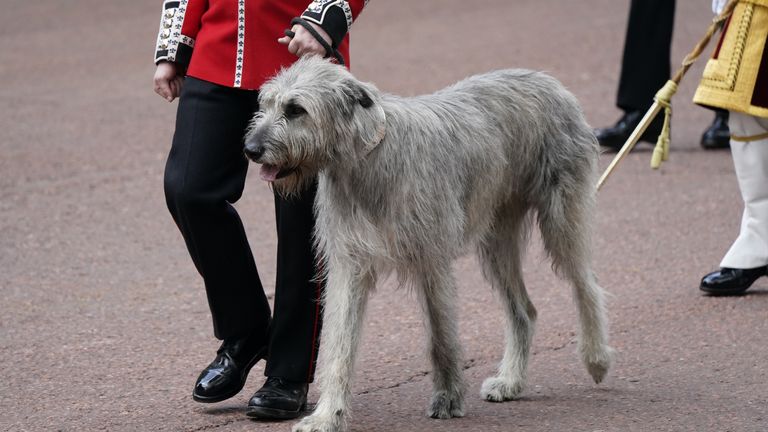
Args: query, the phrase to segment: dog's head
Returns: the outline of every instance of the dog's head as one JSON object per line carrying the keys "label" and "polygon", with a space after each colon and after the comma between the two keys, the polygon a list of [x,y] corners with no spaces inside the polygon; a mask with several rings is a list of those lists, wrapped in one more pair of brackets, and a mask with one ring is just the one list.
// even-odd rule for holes
{"label": "dog's head", "polygon": [[245,153],[248,158],[261,164],[261,179],[272,182],[279,191],[287,194],[298,192],[322,170],[334,164],[354,164],[380,142],[383,137],[385,128],[385,116],[378,90],[372,85],[358,81],[343,67],[315,56],[300,58],[292,67],[283,70],[261,88],[259,98],[259,112],[255,114],[245,140]]}

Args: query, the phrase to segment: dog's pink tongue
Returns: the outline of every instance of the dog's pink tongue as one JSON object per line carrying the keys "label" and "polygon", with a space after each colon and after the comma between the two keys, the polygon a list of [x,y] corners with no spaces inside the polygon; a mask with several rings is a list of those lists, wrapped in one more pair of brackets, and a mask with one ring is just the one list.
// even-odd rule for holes
{"label": "dog's pink tongue", "polygon": [[275,181],[279,172],[279,167],[272,165],[266,164],[262,164],[260,170],[260,176],[262,180],[266,181],[271,182]]}

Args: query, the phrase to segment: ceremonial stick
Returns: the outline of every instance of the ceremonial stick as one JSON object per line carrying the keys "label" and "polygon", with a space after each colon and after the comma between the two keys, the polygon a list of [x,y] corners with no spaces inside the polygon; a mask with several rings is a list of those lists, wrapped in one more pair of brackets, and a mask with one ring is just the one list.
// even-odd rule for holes
{"label": "ceremonial stick", "polygon": [[638,125],[634,130],[620,150],[614,158],[599,179],[597,185],[597,190],[599,190],[603,184],[623,158],[630,152],[644,132],[649,126],[651,122],[662,109],[662,105],[656,100],[651,107],[646,113]]}
{"label": "ceremonial stick", "polygon": [[596,185],[598,191],[624,157],[628,154],[662,108],[665,109],[665,120],[663,128],[653,154],[651,165],[654,169],[658,168],[663,160],[667,159],[669,151],[669,124],[671,116],[671,99],[677,90],[677,86],[690,67],[699,57],[713,36],[732,13],[739,0],[730,0],[721,12],[711,23],[704,37],[697,43],[692,52],[687,55],[676,73],[656,94],[652,105],[600,178]]}

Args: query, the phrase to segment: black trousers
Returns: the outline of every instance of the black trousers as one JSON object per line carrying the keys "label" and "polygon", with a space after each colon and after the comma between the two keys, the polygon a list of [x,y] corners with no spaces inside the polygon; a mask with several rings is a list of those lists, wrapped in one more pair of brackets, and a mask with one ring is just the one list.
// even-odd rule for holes
{"label": "black trousers", "polygon": [[204,282],[213,322],[214,335],[219,339],[238,338],[256,334],[269,344],[269,356],[265,374],[295,381],[312,382],[320,333],[320,284],[314,281],[317,269],[312,243],[314,224],[313,206],[316,185],[292,199],[284,199],[275,195],[278,243],[277,274],[274,313],[270,319],[270,309],[240,217],[232,205],[241,197],[249,164],[243,154],[243,139],[248,123],[258,108],[257,92],[226,87],[188,77],[184,84],[178,106],[175,135],[166,166],[164,183],[167,205],[183,236],[192,259]]}
{"label": "black trousers", "polygon": [[646,110],[652,105],[654,95],[670,77],[670,54],[674,22],[675,0],[631,0],[617,100],[617,106],[625,111]]}

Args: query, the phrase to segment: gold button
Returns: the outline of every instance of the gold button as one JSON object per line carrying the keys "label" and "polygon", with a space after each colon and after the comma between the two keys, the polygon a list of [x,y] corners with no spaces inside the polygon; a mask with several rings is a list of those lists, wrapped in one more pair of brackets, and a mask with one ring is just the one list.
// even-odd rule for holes
{"label": "gold button", "polygon": [[168,44],[166,42],[162,42],[158,47],[160,50],[164,50],[168,48]]}
{"label": "gold button", "polygon": [[175,14],[175,8],[170,8],[172,9],[167,9],[165,12],[165,17],[168,18],[172,18]]}
{"label": "gold button", "polygon": [[170,37],[171,33],[172,32],[168,29],[166,29],[162,31],[161,36],[162,39],[166,39]]}
{"label": "gold button", "polygon": [[172,27],[173,21],[172,19],[166,19],[165,21],[164,19],[163,26],[164,28],[169,29]]}

